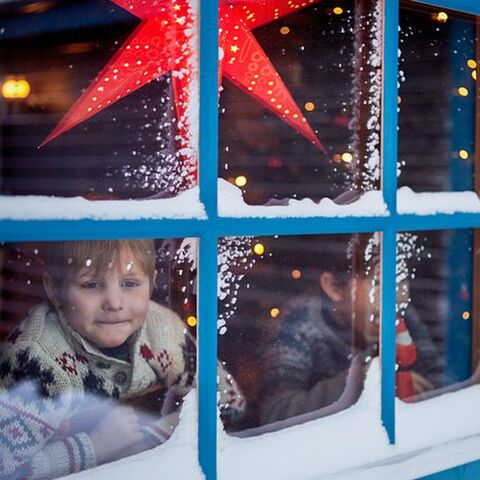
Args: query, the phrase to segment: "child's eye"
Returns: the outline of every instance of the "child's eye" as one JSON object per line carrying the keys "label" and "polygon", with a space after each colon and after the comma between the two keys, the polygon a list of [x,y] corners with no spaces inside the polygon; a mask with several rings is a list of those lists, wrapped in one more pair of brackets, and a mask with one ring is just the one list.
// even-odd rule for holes
{"label": "child's eye", "polygon": [[125,280],[122,285],[123,286],[129,288],[135,287],[139,286],[139,282],[135,280]]}
{"label": "child's eye", "polygon": [[101,283],[97,281],[89,281],[81,284],[81,287],[85,289],[96,289],[101,287]]}

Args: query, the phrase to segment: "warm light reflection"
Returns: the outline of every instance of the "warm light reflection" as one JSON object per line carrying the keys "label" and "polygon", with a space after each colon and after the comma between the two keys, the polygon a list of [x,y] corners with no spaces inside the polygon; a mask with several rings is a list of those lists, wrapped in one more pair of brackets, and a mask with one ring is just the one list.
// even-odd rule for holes
{"label": "warm light reflection", "polygon": [[239,187],[244,187],[247,183],[247,179],[245,176],[241,175],[235,178],[235,185]]}
{"label": "warm light reflection", "polygon": [[315,104],[312,102],[306,102],[304,106],[305,110],[310,112],[314,110],[315,108]]}
{"label": "warm light reflection", "polygon": [[293,271],[292,269],[291,275],[293,279],[300,279],[302,274],[300,270],[296,269],[294,269]]}
{"label": "warm light reflection", "polygon": [[440,11],[436,16],[436,20],[441,23],[443,23],[447,22],[448,18],[448,14],[446,12],[442,11]]}
{"label": "warm light reflection", "polygon": [[263,255],[265,251],[265,248],[263,244],[259,242],[255,244],[253,248],[254,253],[260,256],[261,255]]}
{"label": "warm light reflection", "polygon": [[286,35],[290,33],[290,28],[286,26],[284,26],[280,28],[280,32],[282,35]]}
{"label": "warm light reflection", "polygon": [[465,87],[462,86],[457,89],[458,94],[461,96],[465,97],[469,95],[469,90]]}
{"label": "warm light reflection", "polygon": [[464,160],[467,160],[469,157],[469,152],[463,149],[459,151],[459,157]]}
{"label": "warm light reflection", "polygon": [[195,327],[197,324],[197,320],[195,316],[191,315],[192,316],[188,316],[186,320],[187,324],[191,327]]}
{"label": "warm light reflection", "polygon": [[342,155],[342,161],[346,163],[351,163],[353,159],[353,155],[349,152],[344,152]]}
{"label": "warm light reflection", "polygon": [[277,308],[275,307],[270,310],[270,316],[273,318],[277,318],[279,316],[280,312],[281,311]]}
{"label": "warm light reflection", "polygon": [[333,13],[337,15],[341,15],[343,12],[343,8],[339,7],[335,7],[333,10]]}
{"label": "warm light reflection", "polygon": [[30,93],[31,88],[29,82],[25,79],[21,79],[10,78],[6,79],[2,85],[2,96],[7,99],[22,99],[27,97]]}
{"label": "warm light reflection", "polygon": [[470,312],[468,311],[464,311],[462,314],[462,319],[465,320],[469,320],[470,318]]}
{"label": "warm light reflection", "polygon": [[467,62],[468,67],[472,69],[476,69],[477,65],[477,62],[473,59],[469,59]]}
{"label": "warm light reflection", "polygon": [[477,74],[476,70],[475,70],[471,72],[471,75],[474,80],[478,79],[477,78]]}

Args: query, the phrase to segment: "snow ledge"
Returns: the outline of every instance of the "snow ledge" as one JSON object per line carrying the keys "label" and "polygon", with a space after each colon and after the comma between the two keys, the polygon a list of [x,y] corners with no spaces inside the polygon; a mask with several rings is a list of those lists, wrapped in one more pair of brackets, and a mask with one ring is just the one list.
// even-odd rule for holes
{"label": "snow ledge", "polygon": [[78,220],[82,219],[105,220],[171,219],[206,219],[205,206],[199,201],[199,188],[195,187],[187,191],[181,193],[175,197],[166,199],[124,200],[103,200],[93,201],[80,197],[72,197],[24,196],[0,196],[0,220]]}
{"label": "snow ledge", "polygon": [[470,213],[480,213],[480,200],[476,193],[472,191],[454,192],[431,192],[417,193],[408,187],[401,187],[397,193],[397,205],[398,213],[403,214],[428,215],[439,214]]}
{"label": "snow ledge", "polygon": [[289,198],[288,205],[272,206],[254,206],[246,204],[240,189],[223,179],[218,180],[218,214],[222,217],[255,217],[272,218],[311,217],[322,216],[326,217],[369,216],[382,217],[390,215],[381,191],[369,191],[362,195],[359,199],[352,203],[343,205],[338,205],[328,198],[324,198],[318,204],[310,199],[295,200]]}

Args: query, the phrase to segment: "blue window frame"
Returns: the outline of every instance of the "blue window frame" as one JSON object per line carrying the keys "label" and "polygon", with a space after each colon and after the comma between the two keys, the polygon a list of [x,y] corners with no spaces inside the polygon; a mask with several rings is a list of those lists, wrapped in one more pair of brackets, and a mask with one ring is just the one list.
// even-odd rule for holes
{"label": "blue window frame", "polygon": [[[381,392],[382,420],[391,443],[395,442],[395,279],[396,235],[399,231],[431,230],[480,227],[480,214],[426,215],[401,215],[397,213],[397,129],[398,121],[397,104],[399,0],[384,0],[384,84],[383,99],[382,184],[384,198],[390,213],[387,217],[303,218],[222,218],[217,215],[218,138],[218,87],[217,83],[218,21],[218,0],[201,0],[200,101],[200,155],[199,178],[201,200],[205,206],[208,218],[204,220],[167,220],[101,221],[97,220],[63,221],[58,220],[40,221],[0,220],[0,241],[15,241],[122,238],[196,237],[200,239],[199,261],[198,358],[199,434],[199,460],[208,480],[216,479],[216,453],[217,301],[217,241],[219,237],[233,235],[262,235],[382,232],[382,317],[381,350],[382,388]],[[418,2],[480,16],[480,4],[472,0],[427,0]]]}

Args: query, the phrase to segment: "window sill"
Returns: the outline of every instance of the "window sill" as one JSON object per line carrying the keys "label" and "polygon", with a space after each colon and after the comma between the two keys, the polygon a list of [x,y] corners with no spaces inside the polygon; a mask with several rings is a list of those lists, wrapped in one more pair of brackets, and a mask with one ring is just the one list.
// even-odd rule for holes
{"label": "window sill", "polygon": [[328,198],[322,199],[318,204],[309,199],[298,200],[288,199],[288,205],[262,206],[253,206],[245,203],[240,189],[223,179],[218,180],[218,204],[219,216],[230,218],[246,217],[251,218],[288,218],[311,217],[387,217],[389,213],[381,191],[371,191],[364,194],[357,200],[349,204],[339,205]]}
{"label": "window sill", "polygon": [[257,437],[235,438],[222,433],[219,442],[219,480],[233,480],[273,478],[284,479],[319,479],[324,478],[369,480],[382,479],[410,479],[433,473],[480,458],[480,417],[474,413],[478,407],[480,385],[471,387],[414,404],[408,404],[397,400],[397,436],[395,445],[390,445],[380,419],[380,371],[378,359],[371,364],[362,396],[355,405],[334,415]]}
{"label": "window sill", "polygon": [[0,196],[0,220],[78,220],[82,219],[105,220],[170,219],[206,219],[204,206],[199,199],[199,189],[196,187],[170,199],[132,200],[103,200],[93,201],[80,197],[73,197],[69,198],[40,196]]}

